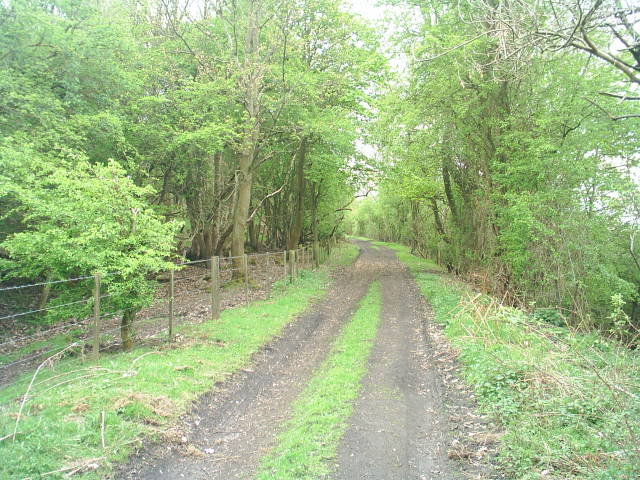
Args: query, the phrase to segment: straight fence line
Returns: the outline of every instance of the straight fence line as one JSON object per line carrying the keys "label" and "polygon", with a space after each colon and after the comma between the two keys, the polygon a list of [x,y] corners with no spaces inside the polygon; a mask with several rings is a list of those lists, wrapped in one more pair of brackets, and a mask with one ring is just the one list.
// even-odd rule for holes
{"label": "straight fence line", "polygon": [[15,314],[0,317],[0,320],[4,320],[12,318],[16,318],[34,313],[44,312],[45,311],[49,311],[77,304],[87,302],[90,298],[84,298],[84,299],[76,301],[58,305],[56,305],[46,308],[22,312]]}
{"label": "straight fence line", "polygon": [[73,342],[67,345],[56,347],[47,351],[43,352],[39,352],[33,355],[26,357],[24,357],[8,364],[3,365],[0,369],[4,369],[36,358],[44,356],[48,354],[57,350],[62,350],[78,342]]}
{"label": "straight fence line", "polygon": [[206,276],[206,272],[203,272],[202,274],[185,277],[176,277],[175,279],[176,283],[177,281],[192,280],[198,278],[202,278]]}
{"label": "straight fence line", "polygon": [[179,266],[186,265],[192,265],[207,262],[210,260],[208,259],[200,259],[202,260],[197,260],[185,262],[182,262],[175,265]]}
{"label": "straight fence line", "polygon": [[[16,290],[31,287],[58,284],[91,279],[98,280],[95,289],[94,301],[97,305],[97,315],[78,322],[59,326],[39,332],[0,343],[0,347],[11,344],[15,344],[31,338],[42,337],[59,330],[68,329],[78,326],[87,327],[99,322],[92,335],[89,331],[87,336],[67,345],[58,347],[21,358],[7,364],[0,365],[0,371],[8,368],[49,354],[57,350],[61,351],[78,343],[84,351],[91,342],[98,340],[95,344],[94,354],[122,343],[117,341],[106,346],[101,344],[100,339],[107,335],[120,330],[121,325],[102,332],[101,320],[107,317],[116,317],[122,314],[122,311],[99,313],[99,300],[110,297],[110,294],[101,295],[98,275],[94,275],[54,281],[0,288],[0,291]],[[266,267],[270,265],[268,259],[283,257],[285,275],[291,283],[296,280],[299,267],[306,265],[304,251],[309,251],[313,258],[313,247],[302,247],[291,251],[269,252],[241,256],[215,257],[217,267],[215,275],[211,275],[212,285],[212,317],[219,315],[219,301],[220,275],[228,272],[241,271],[245,270],[244,280],[245,294],[245,301],[249,303],[249,277],[251,269],[247,261],[248,258],[267,257]],[[189,315],[173,313],[173,303],[174,297],[173,286],[177,281],[205,277],[209,272],[194,276],[178,278],[174,278],[171,269],[170,288],[171,286],[170,298],[154,298],[154,306],[157,302],[169,304],[169,310],[166,315],[160,315],[136,321],[136,325],[143,325],[160,320],[170,320],[167,326],[163,326],[149,335],[148,339],[169,331],[169,340],[171,340],[174,321],[184,320]],[[18,317],[87,302],[91,299],[88,297],[81,300],[60,305],[0,317],[0,320]],[[230,261],[236,259],[244,259],[243,268],[219,269],[219,263],[225,261]],[[185,266],[207,262],[211,264],[213,259],[206,259],[183,263],[176,266]],[[260,270],[260,266],[257,262],[255,270]],[[106,274],[114,276],[117,272]],[[327,257],[318,260],[324,262]],[[315,259],[311,258],[311,265]],[[327,245],[330,251],[331,245]]]}
{"label": "straight fence line", "polygon": [[14,286],[0,288],[0,291],[6,291],[26,288],[38,286],[50,285],[70,282],[82,280],[89,279],[93,278],[93,276],[83,276],[81,277],[53,281],[49,281],[43,282],[30,284]]}
{"label": "straight fence line", "polygon": [[31,338],[40,337],[47,333],[67,328],[71,328],[74,326],[85,326],[85,322],[78,322],[76,323],[66,324],[51,328],[34,334],[16,338],[0,343],[0,347],[10,344],[15,343]]}

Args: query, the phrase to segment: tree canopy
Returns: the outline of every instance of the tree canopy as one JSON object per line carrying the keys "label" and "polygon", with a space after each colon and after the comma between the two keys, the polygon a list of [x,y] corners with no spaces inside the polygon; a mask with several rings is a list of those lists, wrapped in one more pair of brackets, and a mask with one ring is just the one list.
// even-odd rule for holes
{"label": "tree canopy", "polygon": [[132,314],[148,300],[150,273],[167,269],[176,258],[203,259],[231,252],[237,277],[245,275],[240,257],[245,251],[280,250],[342,234],[345,207],[366,180],[364,160],[357,152],[356,141],[367,118],[372,118],[372,100],[386,76],[386,58],[380,53],[375,31],[338,0],[305,0],[297,2],[258,0],[189,2],[176,0],[127,1],[14,0],[0,3],[0,163],[0,180],[2,279],[9,280],[57,279],[117,271],[120,275],[104,281],[131,299],[125,306]]}
{"label": "tree canopy", "polygon": [[527,307],[553,307],[570,322],[614,329],[609,319],[621,295],[632,319],[622,330],[634,332],[638,324],[638,288],[640,282],[637,246],[638,212],[638,74],[640,70],[637,8],[623,2],[581,0],[577,2],[465,0],[448,2],[400,2],[415,15],[411,25],[399,25],[396,41],[408,59],[406,76],[390,88],[380,104],[376,139],[383,155],[379,195],[358,205],[351,227],[361,234],[410,243],[415,251],[438,259],[440,263],[508,301]]}

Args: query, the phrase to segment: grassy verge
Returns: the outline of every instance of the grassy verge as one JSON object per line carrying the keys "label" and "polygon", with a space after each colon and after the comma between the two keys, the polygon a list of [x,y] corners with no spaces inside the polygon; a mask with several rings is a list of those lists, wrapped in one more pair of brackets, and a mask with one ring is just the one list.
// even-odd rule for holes
{"label": "grassy verge", "polygon": [[[177,331],[180,341],[172,347],[141,348],[129,353],[103,354],[98,361],[90,364],[75,357],[61,360],[52,368],[41,371],[35,381],[19,423],[15,443],[10,437],[0,441],[0,479],[37,478],[48,472],[47,478],[62,478],[64,474],[75,471],[84,478],[99,478],[108,472],[112,463],[124,460],[142,440],[159,434],[190,408],[193,400],[235,371],[247,365],[253,353],[279,333],[284,326],[307,307],[312,300],[325,292],[328,279],[327,269],[323,267],[319,272],[302,271],[295,285],[275,285],[271,299],[222,312],[221,319],[198,325],[183,325]],[[27,374],[0,392],[0,439],[13,432],[22,396],[27,390],[32,374]],[[357,248],[340,247],[327,262],[329,266],[347,264],[357,255]]]}
{"label": "grassy verge", "polygon": [[433,306],[437,321],[445,326],[445,334],[459,351],[466,381],[473,386],[482,409],[500,422],[504,430],[499,457],[502,469],[510,479],[581,479],[600,480],[640,478],[640,356],[595,333],[585,334],[548,324],[520,310],[500,306],[490,298],[475,295],[462,284],[447,277],[424,272],[433,267],[432,263],[411,255],[406,247],[389,244],[414,274],[424,294]]}
{"label": "grassy verge", "polygon": [[6,354],[0,354],[0,366],[7,364],[30,354],[44,350],[61,349],[80,338],[83,330],[79,328],[72,328],[63,333],[57,334],[42,340],[35,341]]}
{"label": "grassy verge", "polygon": [[283,480],[324,478],[330,472],[331,468],[327,461],[335,457],[337,446],[347,426],[346,421],[351,414],[354,402],[358,395],[361,387],[361,379],[366,371],[368,358],[374,341],[379,320],[381,304],[380,285],[376,282],[371,287],[351,321],[348,323],[332,348],[327,359],[316,373],[305,390],[294,403],[292,418],[288,421],[285,431],[279,436],[277,445],[262,461],[257,478],[261,480],[274,479]]}
{"label": "grassy verge", "polygon": [[363,241],[370,241],[371,239],[364,237],[358,236],[354,236],[352,235],[347,237],[350,239],[351,239]]}
{"label": "grassy verge", "polygon": [[333,266],[343,266],[350,265],[358,256],[359,252],[359,248],[353,244],[347,243],[339,243],[335,248],[334,246],[329,262],[329,264]]}

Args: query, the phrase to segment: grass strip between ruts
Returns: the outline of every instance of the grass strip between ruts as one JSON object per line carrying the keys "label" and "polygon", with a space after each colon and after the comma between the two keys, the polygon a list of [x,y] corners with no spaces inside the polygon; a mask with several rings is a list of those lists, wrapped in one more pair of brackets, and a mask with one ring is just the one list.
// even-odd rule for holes
{"label": "grass strip between ruts", "polygon": [[280,434],[273,450],[263,458],[256,478],[261,480],[272,479],[282,480],[319,478],[329,473],[332,467],[327,461],[335,457],[338,445],[347,427],[347,420],[351,415],[355,401],[361,389],[361,380],[367,370],[368,359],[375,339],[381,311],[380,282],[373,282],[353,317],[345,327],[331,349],[328,356],[300,396],[294,403],[292,416],[286,424],[284,432]]}

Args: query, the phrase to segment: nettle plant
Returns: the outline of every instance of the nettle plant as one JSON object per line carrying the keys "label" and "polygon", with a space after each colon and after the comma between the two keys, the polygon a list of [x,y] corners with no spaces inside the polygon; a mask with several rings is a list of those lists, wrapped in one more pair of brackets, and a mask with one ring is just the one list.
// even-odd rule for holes
{"label": "nettle plant", "polygon": [[[151,209],[147,200],[154,192],[151,187],[137,187],[118,163],[92,164],[82,155],[68,154],[61,159],[45,159],[26,149],[20,150],[5,147],[0,149],[0,156],[3,166],[0,176],[0,202],[7,207],[2,217],[20,218],[21,229],[6,236],[0,245],[8,258],[0,260],[0,270],[3,278],[58,280],[101,273],[101,293],[105,298],[101,312],[122,312],[122,346],[128,350],[133,347],[132,326],[137,312],[152,301],[155,282],[153,273],[175,268],[170,259],[174,239],[179,226],[176,222],[166,222]],[[82,318],[88,316],[93,306],[91,297],[92,279],[56,284],[49,305],[63,305],[88,293],[88,300],[67,307],[54,309],[38,319],[43,322],[53,322],[70,318]]]}

